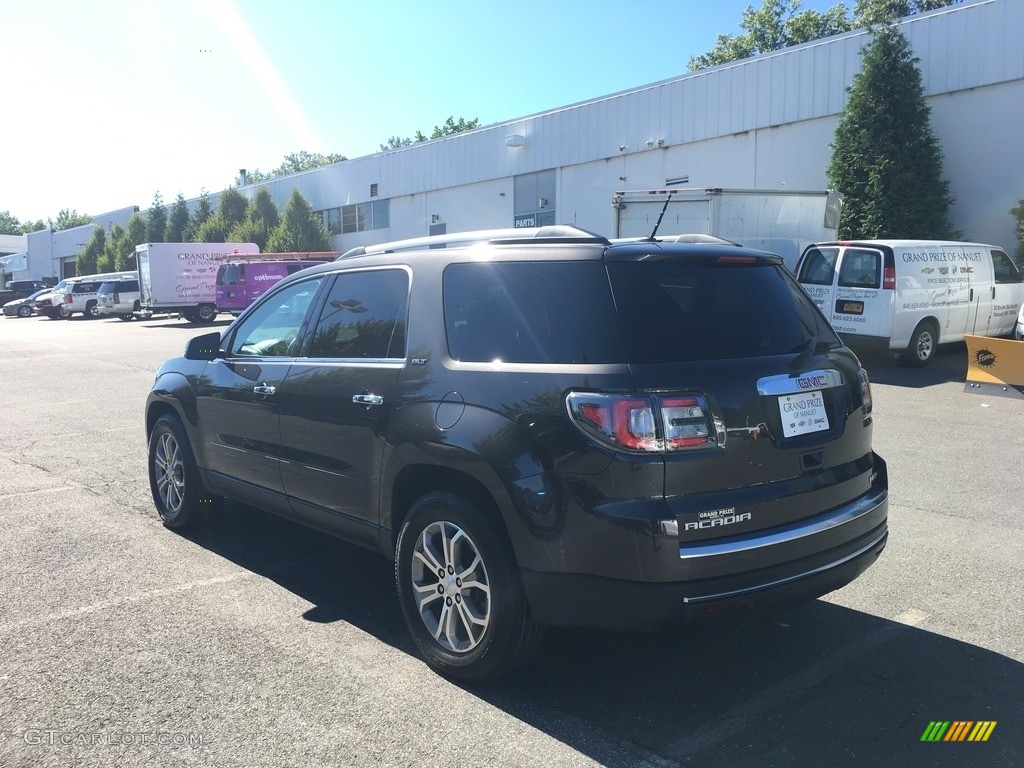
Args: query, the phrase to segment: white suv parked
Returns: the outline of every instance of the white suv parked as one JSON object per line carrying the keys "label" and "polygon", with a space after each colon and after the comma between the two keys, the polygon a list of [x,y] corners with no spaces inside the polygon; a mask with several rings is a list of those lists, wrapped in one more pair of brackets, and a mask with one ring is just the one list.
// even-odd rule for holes
{"label": "white suv parked", "polygon": [[105,281],[100,285],[97,296],[97,312],[102,316],[116,315],[126,321],[134,319],[136,314],[140,307],[140,296],[139,285],[137,276],[116,280]]}
{"label": "white suv parked", "polygon": [[101,284],[108,280],[118,280],[136,276],[136,272],[115,272],[70,278],[60,281],[51,294],[43,295],[40,300],[50,298],[50,305],[46,306],[44,301],[40,306],[40,312],[51,318],[69,319],[75,312],[83,313],[87,318],[98,318],[98,290]]}

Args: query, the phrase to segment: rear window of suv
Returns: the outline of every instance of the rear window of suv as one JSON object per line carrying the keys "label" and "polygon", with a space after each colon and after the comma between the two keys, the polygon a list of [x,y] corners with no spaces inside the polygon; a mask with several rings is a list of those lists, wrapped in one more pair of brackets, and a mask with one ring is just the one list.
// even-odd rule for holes
{"label": "rear window of suv", "polygon": [[445,320],[450,356],[455,360],[472,362],[544,363],[551,364],[622,363],[624,358],[611,295],[603,263],[595,261],[547,262],[466,263],[449,265],[444,272],[443,287]]}
{"label": "rear window of suv", "polygon": [[794,279],[779,265],[729,264],[701,261],[632,262],[609,262],[608,269],[629,363],[679,362],[788,354],[802,351],[813,336],[820,343],[840,343],[831,328]]}

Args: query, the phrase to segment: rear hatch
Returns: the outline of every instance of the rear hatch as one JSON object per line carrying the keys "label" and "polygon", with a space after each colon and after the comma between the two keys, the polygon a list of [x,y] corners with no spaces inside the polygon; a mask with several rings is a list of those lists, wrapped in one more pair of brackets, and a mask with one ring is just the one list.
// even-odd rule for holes
{"label": "rear hatch", "polygon": [[867,492],[871,478],[870,417],[863,407],[867,380],[858,363],[777,257],[727,249],[718,254],[652,245],[609,248],[607,265],[635,393],[649,396],[658,443],[652,447],[664,458],[664,494],[678,521],[681,541],[692,541],[770,528],[814,516]]}

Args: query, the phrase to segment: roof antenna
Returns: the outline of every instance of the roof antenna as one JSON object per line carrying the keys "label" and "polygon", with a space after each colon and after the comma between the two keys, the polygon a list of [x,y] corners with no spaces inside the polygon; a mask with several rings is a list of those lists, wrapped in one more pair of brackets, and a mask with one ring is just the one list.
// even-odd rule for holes
{"label": "roof antenna", "polygon": [[655,236],[661,224],[666,211],[674,193],[669,193],[658,219],[652,232],[651,235],[643,240],[645,242],[656,242]]}

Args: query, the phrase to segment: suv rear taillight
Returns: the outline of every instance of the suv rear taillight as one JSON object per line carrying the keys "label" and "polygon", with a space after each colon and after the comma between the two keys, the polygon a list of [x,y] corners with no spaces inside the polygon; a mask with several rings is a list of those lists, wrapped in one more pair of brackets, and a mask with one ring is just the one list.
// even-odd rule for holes
{"label": "suv rear taillight", "polygon": [[64,303],[68,304],[72,304],[73,302],[73,295],[70,293],[66,293],[64,296]]}
{"label": "suv rear taillight", "polygon": [[120,300],[119,293],[115,291],[113,294],[113,301],[115,304],[120,303]]}
{"label": "suv rear taillight", "polygon": [[570,392],[566,398],[567,407],[574,424],[590,437],[600,443],[621,450],[647,452],[668,452],[715,446],[724,441],[724,428],[718,428],[704,395],[690,393],[654,396],[641,396],[578,392]]}
{"label": "suv rear taillight", "polygon": [[863,415],[866,423],[870,417],[873,409],[873,402],[870,383],[867,371],[861,367],[858,372],[863,406]]}

